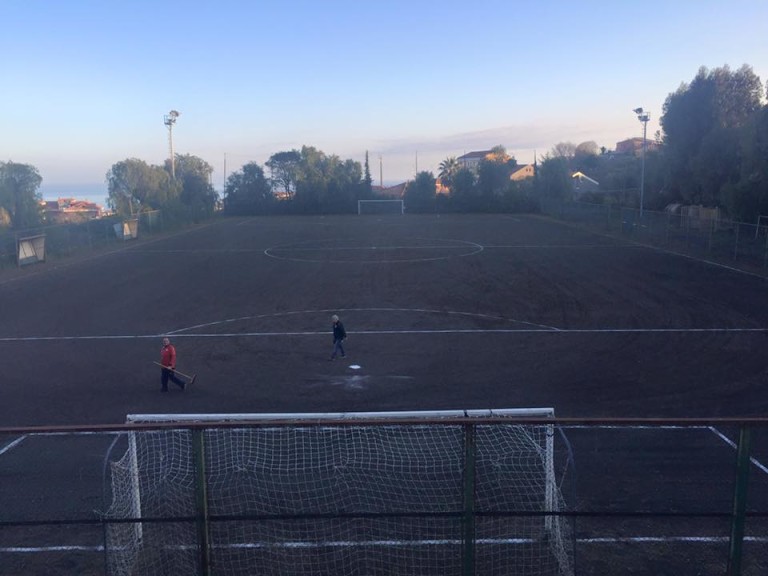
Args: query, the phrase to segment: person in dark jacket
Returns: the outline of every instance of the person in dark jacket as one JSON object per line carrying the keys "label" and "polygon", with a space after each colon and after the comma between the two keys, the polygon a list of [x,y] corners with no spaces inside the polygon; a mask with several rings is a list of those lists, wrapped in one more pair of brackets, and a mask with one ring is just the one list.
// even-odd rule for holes
{"label": "person in dark jacket", "polygon": [[343,359],[346,355],[342,343],[347,335],[344,327],[337,315],[333,315],[332,318],[333,340],[333,348],[330,360],[335,360],[338,353]]}

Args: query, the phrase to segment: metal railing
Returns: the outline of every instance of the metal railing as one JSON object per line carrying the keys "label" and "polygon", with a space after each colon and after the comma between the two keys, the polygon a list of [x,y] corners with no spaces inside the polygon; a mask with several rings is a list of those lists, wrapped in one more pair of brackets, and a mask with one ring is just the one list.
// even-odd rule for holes
{"label": "metal railing", "polygon": [[[80,573],[110,574],[108,531],[142,525],[146,542],[166,531],[182,531],[188,544],[170,546],[164,553],[195,558],[196,574],[217,573],[224,552],[241,560],[240,569],[224,572],[244,575],[255,568],[249,553],[296,562],[294,573],[302,574],[304,553],[325,558],[351,542],[330,541],[321,552],[296,538],[270,540],[285,526],[293,523],[310,532],[332,525],[391,526],[396,518],[411,517],[423,531],[414,542],[380,537],[365,547],[392,547],[402,558],[418,547],[419,555],[443,566],[432,573],[426,560],[417,566],[420,574],[508,574],[510,560],[520,554],[533,563],[547,561],[525,553],[530,542],[515,536],[514,525],[529,518],[557,518],[571,526],[574,574],[622,573],[630,566],[639,573],[750,575],[768,573],[768,419],[554,419],[516,420],[515,426],[555,426],[556,477],[566,505],[559,509],[537,510],[512,505],[496,509],[485,508],[476,496],[488,481],[475,463],[475,427],[499,424],[476,419],[434,422],[429,425],[458,427],[464,446],[460,451],[464,480],[456,487],[462,506],[411,512],[359,511],[340,501],[336,507],[299,514],[212,511],[209,505],[221,490],[246,497],[233,480],[217,484],[211,475],[212,464],[203,456],[209,432],[244,427],[248,424],[185,424],[0,429],[0,573],[21,576],[46,572],[42,567],[61,562],[76,567]],[[191,439],[191,477],[196,477],[189,508],[137,518],[134,510],[107,510],[112,500],[111,469],[121,451],[114,448],[136,434],[180,434]],[[379,555],[367,569],[369,573],[387,573]],[[164,565],[165,574],[190,573],[180,562],[176,573],[173,563]],[[240,533],[271,535],[245,542]],[[296,426],[295,422],[269,422],[269,427]],[[429,526],[443,526],[439,537],[429,533]],[[540,573],[537,568],[523,566],[518,573]],[[456,559],[450,570],[442,564],[448,556]],[[337,422],[317,422],[315,426],[345,426]],[[514,450],[505,464],[514,462]],[[412,421],[396,425],[415,426]]]}

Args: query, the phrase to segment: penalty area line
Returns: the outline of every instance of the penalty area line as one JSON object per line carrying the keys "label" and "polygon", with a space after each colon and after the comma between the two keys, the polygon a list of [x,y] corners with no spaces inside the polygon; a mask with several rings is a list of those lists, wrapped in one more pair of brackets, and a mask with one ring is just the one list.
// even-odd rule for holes
{"label": "penalty area line", "polygon": [[[410,330],[371,330],[349,331],[349,335],[392,335],[467,334],[634,334],[713,333],[763,333],[768,331],[766,328],[665,328],[567,329],[548,327],[545,328],[473,329],[432,329]],[[0,342],[22,342],[100,340],[123,340],[154,339],[169,335],[178,338],[228,338],[251,337],[302,336],[327,335],[327,331],[246,332],[232,333],[186,333],[179,331],[160,334],[134,335],[51,336],[0,337]]]}

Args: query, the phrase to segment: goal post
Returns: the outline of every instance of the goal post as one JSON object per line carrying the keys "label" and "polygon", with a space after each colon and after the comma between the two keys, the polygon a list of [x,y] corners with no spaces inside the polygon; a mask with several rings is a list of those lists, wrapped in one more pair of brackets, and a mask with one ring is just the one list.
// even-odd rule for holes
{"label": "goal post", "polygon": [[378,199],[376,200],[358,200],[358,215],[379,214],[399,214],[401,215],[405,213],[404,201],[401,199]]}
{"label": "goal post", "polygon": [[110,465],[111,504],[106,514],[106,548],[110,575],[206,573],[200,566],[209,562],[226,574],[287,573],[302,575],[349,573],[351,565],[371,574],[418,573],[426,576],[456,573],[470,562],[477,574],[534,574],[572,576],[573,552],[569,526],[559,515],[566,507],[556,479],[553,409],[525,409],[273,414],[181,414],[129,415],[128,445],[124,455]]}
{"label": "goal post", "polygon": [[113,227],[117,238],[124,241],[138,238],[138,226],[139,222],[137,217],[132,219],[127,220],[114,224]]}
{"label": "goal post", "polygon": [[16,244],[17,263],[19,267],[39,262],[44,262],[46,257],[45,248],[45,244],[46,234],[40,234],[38,235],[23,237],[18,237]]}

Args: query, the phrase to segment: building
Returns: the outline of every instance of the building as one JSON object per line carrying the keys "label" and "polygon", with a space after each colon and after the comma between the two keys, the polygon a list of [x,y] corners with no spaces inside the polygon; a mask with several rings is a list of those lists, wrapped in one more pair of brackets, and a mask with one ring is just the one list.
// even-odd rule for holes
{"label": "building", "polygon": [[85,201],[72,198],[59,198],[58,200],[41,202],[45,219],[51,223],[58,224],[82,222],[93,219],[103,217],[103,211],[102,207],[92,202]]}
{"label": "building", "polygon": [[371,188],[373,194],[376,198],[387,199],[403,199],[409,182],[405,182],[393,186],[385,187],[373,185]]}
{"label": "building", "polygon": [[535,164],[528,164],[526,165],[516,166],[510,175],[510,180],[515,181],[519,181],[535,177]]}
{"label": "building", "polygon": [[460,156],[456,159],[461,169],[469,169],[475,171],[478,169],[480,162],[493,153],[490,149],[485,151],[474,151]]}
{"label": "building", "polygon": [[[639,156],[642,152],[643,142],[643,138],[639,137],[634,138],[630,138],[616,143],[616,147],[615,152],[619,154],[623,154]],[[646,140],[646,151],[654,151],[658,149],[659,145],[655,140]]]}

